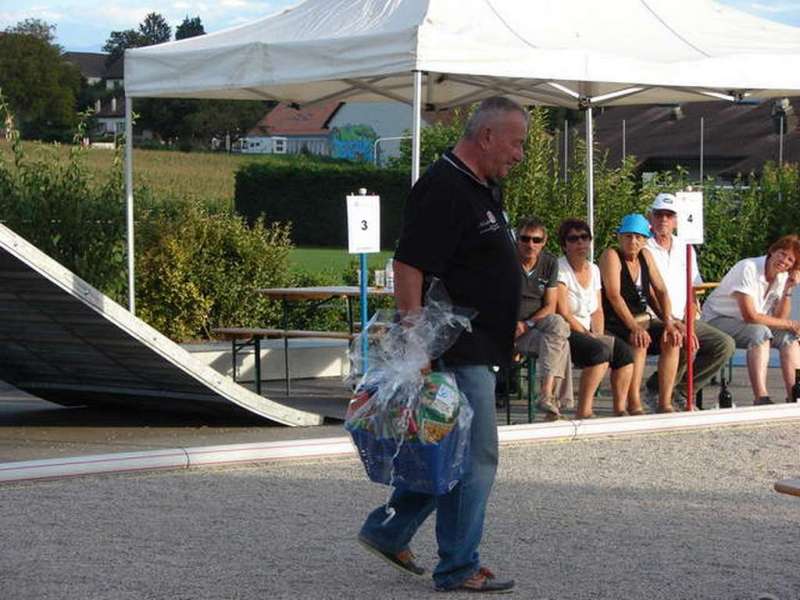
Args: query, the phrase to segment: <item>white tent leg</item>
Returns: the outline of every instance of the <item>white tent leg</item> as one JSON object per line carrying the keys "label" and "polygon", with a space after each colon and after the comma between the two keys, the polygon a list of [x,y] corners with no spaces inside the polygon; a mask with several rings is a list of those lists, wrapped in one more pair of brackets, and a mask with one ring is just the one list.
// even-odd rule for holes
{"label": "white tent leg", "polygon": [[125,108],[125,176],[126,202],[127,237],[128,286],[129,306],[129,311],[135,315],[135,287],[134,264],[134,229],[133,206],[132,159],[133,140],[132,127],[132,97],[126,97]]}
{"label": "white tent leg", "polygon": [[421,71],[413,71],[414,91],[413,90],[412,128],[412,162],[411,169],[412,185],[418,180],[420,173],[421,126],[422,92],[422,75]]}
{"label": "white tent leg", "polygon": [[[585,109],[586,141],[586,185],[587,207],[587,222],[594,235],[594,197],[593,199],[594,185],[593,152],[593,121],[591,104]],[[594,239],[590,243],[590,249],[589,254],[590,260],[594,261]]]}

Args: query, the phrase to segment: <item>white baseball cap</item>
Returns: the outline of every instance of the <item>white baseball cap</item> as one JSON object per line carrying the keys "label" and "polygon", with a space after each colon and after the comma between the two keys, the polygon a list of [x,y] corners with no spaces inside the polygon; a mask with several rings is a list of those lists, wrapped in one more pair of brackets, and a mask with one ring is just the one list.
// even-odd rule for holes
{"label": "white baseball cap", "polygon": [[675,195],[668,193],[659,193],[655,198],[650,208],[651,211],[655,211],[659,210],[666,211],[670,211],[677,214],[677,201]]}

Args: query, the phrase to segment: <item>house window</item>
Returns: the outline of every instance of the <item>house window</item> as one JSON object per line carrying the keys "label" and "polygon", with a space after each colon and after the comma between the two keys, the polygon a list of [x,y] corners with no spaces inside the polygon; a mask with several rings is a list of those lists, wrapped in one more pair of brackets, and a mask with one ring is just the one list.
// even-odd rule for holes
{"label": "house window", "polygon": [[282,137],[276,137],[272,139],[273,143],[273,153],[278,154],[286,154],[287,150],[287,139]]}

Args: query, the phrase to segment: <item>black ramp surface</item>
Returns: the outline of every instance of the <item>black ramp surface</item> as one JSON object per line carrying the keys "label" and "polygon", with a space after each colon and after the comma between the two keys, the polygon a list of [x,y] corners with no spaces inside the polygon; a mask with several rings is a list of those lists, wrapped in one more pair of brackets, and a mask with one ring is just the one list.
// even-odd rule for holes
{"label": "black ramp surface", "polygon": [[320,415],[295,409],[256,395],[194,358],[186,351],[5,227],[0,224],[0,379],[43,399],[65,405],[118,405],[175,410],[251,413],[288,425],[317,425],[323,421]]}

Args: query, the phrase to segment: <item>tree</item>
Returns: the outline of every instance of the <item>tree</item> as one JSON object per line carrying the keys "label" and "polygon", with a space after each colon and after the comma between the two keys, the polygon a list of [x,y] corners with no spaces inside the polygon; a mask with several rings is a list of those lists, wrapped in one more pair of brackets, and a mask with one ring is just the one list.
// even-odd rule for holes
{"label": "tree", "polygon": [[171,29],[162,15],[154,12],[148,14],[142,23],[138,25],[138,30],[131,29],[120,31],[112,31],[106,43],[103,47],[104,51],[109,53],[106,63],[107,67],[123,56],[126,49],[148,46],[170,41],[171,37]]}
{"label": "tree", "polygon": [[190,19],[187,15],[182,23],[175,29],[175,39],[178,40],[194,37],[205,34],[205,31],[199,16]]}
{"label": "tree", "polygon": [[260,101],[244,101],[144,98],[136,101],[137,128],[149,129],[160,138],[167,140],[178,140],[181,148],[187,150],[197,146],[206,146],[212,137],[222,138],[229,133],[235,140],[262,118],[269,108],[269,103]]}
{"label": "tree", "polygon": [[55,39],[55,34],[56,26],[49,24],[41,19],[33,18],[27,18],[13,26],[6,28],[4,32],[14,34],[29,35],[39,39],[53,46]]}
{"label": "tree", "polygon": [[158,44],[170,41],[172,36],[171,28],[164,17],[158,13],[152,12],[147,15],[144,20],[139,26],[138,31],[141,35],[144,42],[142,45],[146,46]]}
{"label": "tree", "polygon": [[68,140],[77,119],[76,110],[76,99],[80,89],[81,77],[78,68],[63,59],[59,48],[34,35],[14,33],[0,34],[0,80],[3,92],[16,118],[23,137],[31,138]]}
{"label": "tree", "polygon": [[112,31],[106,43],[103,47],[104,51],[109,53],[106,63],[107,66],[122,58],[126,49],[144,46],[143,36],[136,30],[130,29],[122,31]]}
{"label": "tree", "polygon": [[186,117],[185,121],[194,140],[205,144],[213,137],[224,138],[227,133],[235,140],[256,124],[266,113],[270,107],[270,103],[261,101],[223,100],[200,100],[197,112]]}

